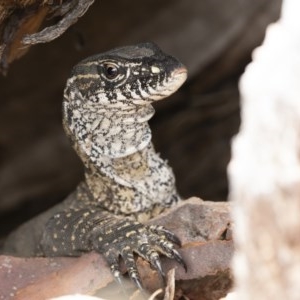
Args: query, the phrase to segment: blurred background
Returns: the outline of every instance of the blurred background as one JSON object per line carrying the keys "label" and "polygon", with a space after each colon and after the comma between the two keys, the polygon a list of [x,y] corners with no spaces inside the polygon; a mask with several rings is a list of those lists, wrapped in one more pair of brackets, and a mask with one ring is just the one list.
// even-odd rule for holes
{"label": "blurred background", "polygon": [[[94,3],[83,17],[60,37],[49,43],[32,46],[28,52],[9,66],[6,76],[0,74],[0,239],[19,224],[60,201],[73,190],[83,175],[82,165],[70,145],[63,131],[61,123],[61,109],[63,89],[72,66],[86,57],[115,47],[148,41],[154,41],[166,52],[176,57],[186,65],[189,71],[188,80],[176,94],[159,103],[155,104],[156,114],[150,123],[153,131],[153,141],[158,152],[169,161],[176,175],[178,190],[183,197],[197,196],[206,200],[226,201],[228,192],[226,168],[230,158],[230,143],[233,136],[237,133],[240,121],[238,81],[247,64],[251,59],[251,53],[261,42],[268,24],[278,19],[281,0],[203,0],[199,1],[187,0],[109,0],[101,0]],[[58,18],[45,21],[44,26],[56,23]]]}

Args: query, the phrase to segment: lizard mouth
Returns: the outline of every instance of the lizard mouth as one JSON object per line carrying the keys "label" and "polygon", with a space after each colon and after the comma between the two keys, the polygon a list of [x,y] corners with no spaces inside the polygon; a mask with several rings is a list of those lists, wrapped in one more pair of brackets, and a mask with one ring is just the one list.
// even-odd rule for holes
{"label": "lizard mouth", "polygon": [[152,102],[161,100],[169,96],[177,91],[182,85],[185,81],[187,77],[187,70],[184,66],[180,64],[180,66],[176,67],[169,71],[167,76],[166,76],[164,80],[154,88],[152,88],[148,87],[147,94],[148,92],[147,99],[148,100],[142,99],[134,99],[132,102],[137,105],[143,105],[148,104]]}
{"label": "lizard mouth", "polygon": [[174,69],[173,73],[176,74],[185,74],[186,75],[187,74],[187,70],[186,67],[182,66],[179,67]]}
{"label": "lizard mouth", "polygon": [[170,74],[168,79],[164,81],[160,87],[158,87],[158,91],[157,98],[155,97],[151,98],[154,100],[160,100],[164,98],[169,96],[174,93],[180,88],[187,78],[187,69],[183,66],[181,64],[181,66],[172,70]]}
{"label": "lizard mouth", "polygon": [[187,70],[186,68],[182,66],[183,67],[176,68],[172,73],[171,78],[173,78],[177,81],[179,86],[178,87],[178,88],[184,83],[187,78]]}

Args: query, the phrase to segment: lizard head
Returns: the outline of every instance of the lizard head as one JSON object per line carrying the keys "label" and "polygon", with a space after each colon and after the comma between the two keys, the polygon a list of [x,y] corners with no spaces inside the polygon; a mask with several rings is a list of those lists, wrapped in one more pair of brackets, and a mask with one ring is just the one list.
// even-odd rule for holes
{"label": "lizard head", "polygon": [[112,50],[101,54],[89,57],[78,64],[73,68],[72,74],[68,81],[66,92],[72,93],[76,89],[77,94],[81,94],[81,99],[87,104],[98,104],[109,107],[131,107],[137,105],[142,105],[149,104],[154,101],[162,99],[174,93],[183,83],[187,76],[187,70],[178,60],[173,57],[162,52],[159,47],[152,43],[143,43],[137,45],[118,48]]}

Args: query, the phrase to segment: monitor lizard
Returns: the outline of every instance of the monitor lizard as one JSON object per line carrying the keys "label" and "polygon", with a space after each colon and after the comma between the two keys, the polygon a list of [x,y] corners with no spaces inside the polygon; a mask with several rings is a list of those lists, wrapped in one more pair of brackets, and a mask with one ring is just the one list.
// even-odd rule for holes
{"label": "monitor lizard", "polygon": [[172,233],[161,226],[145,225],[143,223],[180,201],[175,185],[174,175],[167,163],[155,151],[151,141],[151,131],[147,121],[154,115],[154,109],[151,103],[162,99],[174,93],[183,83],[187,76],[187,70],[177,59],[163,52],[153,43],[142,43],[136,45],[117,48],[110,51],[87,58],[74,67],[65,87],[63,105],[63,126],[76,152],[83,162],[85,169],[85,179],[78,186],[64,201],[24,224],[9,236],[4,247],[5,252],[21,256],[78,256],[85,252],[94,250],[104,255],[116,279],[120,282],[119,257],[122,257],[130,277],[138,287],[142,288],[141,280],[135,264],[134,254],[137,254],[149,262],[152,267],[162,274],[159,252],[187,267],[174,245],[180,245],[179,239]]}

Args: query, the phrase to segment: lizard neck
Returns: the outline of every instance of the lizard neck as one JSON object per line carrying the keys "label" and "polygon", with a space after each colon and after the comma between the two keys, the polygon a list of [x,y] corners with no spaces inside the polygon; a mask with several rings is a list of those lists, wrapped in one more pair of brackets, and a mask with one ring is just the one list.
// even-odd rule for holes
{"label": "lizard neck", "polygon": [[142,150],[151,142],[151,137],[152,137],[150,128],[147,122],[154,114],[154,109],[151,105],[143,106],[136,106],[126,109],[107,109],[100,114],[98,113],[93,119],[92,137],[93,145],[92,147],[105,156],[112,158],[121,158]]}
{"label": "lizard neck", "polygon": [[68,135],[72,140],[75,149],[85,164],[87,156],[94,161],[102,157],[106,157],[110,159],[121,158],[142,150],[151,142],[151,131],[147,122],[153,115],[155,111],[152,105],[129,105],[126,107],[113,107],[97,106],[95,104],[92,108],[90,104],[85,105],[81,103],[77,107],[73,107],[70,102],[66,101],[63,108],[64,112],[64,127]]}

